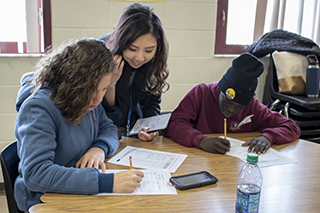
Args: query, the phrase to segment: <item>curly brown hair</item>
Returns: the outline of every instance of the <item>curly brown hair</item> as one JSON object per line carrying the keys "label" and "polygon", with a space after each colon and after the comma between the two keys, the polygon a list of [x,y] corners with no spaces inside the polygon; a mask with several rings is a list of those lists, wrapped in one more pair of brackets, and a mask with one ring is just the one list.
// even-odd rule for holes
{"label": "curly brown hair", "polygon": [[150,33],[156,38],[157,44],[157,49],[154,57],[151,61],[144,65],[146,68],[144,72],[135,73],[138,80],[140,79],[139,85],[145,90],[157,95],[168,90],[170,86],[166,79],[168,78],[169,72],[167,65],[168,52],[169,46],[160,19],[149,6],[146,6],[141,3],[134,3],[126,8],[119,20],[115,30],[110,36],[106,44],[114,55],[122,55],[123,50],[127,49],[138,37]]}
{"label": "curly brown hair", "polygon": [[33,81],[36,85],[34,92],[45,86],[51,87],[52,91],[50,98],[61,112],[64,119],[78,125],[81,119],[88,111],[91,99],[94,93],[97,89],[102,77],[113,72],[115,65],[112,54],[103,41],[91,38],[85,38],[78,40],[72,40],[65,44],[46,53],[44,57],[40,59],[36,67],[35,77],[34,77]]}

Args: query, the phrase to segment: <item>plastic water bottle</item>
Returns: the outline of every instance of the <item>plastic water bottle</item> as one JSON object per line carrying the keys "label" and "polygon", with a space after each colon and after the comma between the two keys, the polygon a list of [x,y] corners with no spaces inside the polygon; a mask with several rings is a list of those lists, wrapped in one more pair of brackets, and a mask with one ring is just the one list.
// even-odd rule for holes
{"label": "plastic water bottle", "polygon": [[259,209],[260,194],[263,180],[261,171],[257,163],[258,161],[258,155],[254,153],[248,153],[247,158],[247,162],[242,168],[238,176],[237,195],[236,208],[235,213],[258,213]]}

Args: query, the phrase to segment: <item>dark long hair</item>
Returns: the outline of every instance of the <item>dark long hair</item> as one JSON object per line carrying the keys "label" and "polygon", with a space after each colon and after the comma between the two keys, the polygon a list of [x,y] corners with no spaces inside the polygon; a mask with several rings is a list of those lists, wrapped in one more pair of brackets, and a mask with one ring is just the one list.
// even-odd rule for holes
{"label": "dark long hair", "polygon": [[154,58],[144,66],[143,72],[137,72],[136,76],[143,90],[152,92],[153,94],[158,95],[169,89],[169,85],[166,81],[169,74],[167,66],[168,50],[168,43],[160,20],[158,17],[149,6],[145,6],[141,3],[134,3],[126,8],[119,20],[114,32],[110,36],[107,42],[107,46],[115,56],[117,54],[122,55],[123,50],[127,49],[138,37],[150,33],[156,38],[157,44],[157,49]]}
{"label": "dark long hair", "polygon": [[78,40],[72,40],[68,43],[54,49],[46,54],[38,63],[36,67],[35,77],[33,81],[36,85],[34,92],[46,85],[52,89],[50,97],[54,103],[60,110],[64,119],[73,123],[74,124],[78,124],[83,116],[88,112],[88,108],[94,93],[97,89],[102,77],[113,72],[115,65],[112,54],[102,41],[90,38],[86,38]]}

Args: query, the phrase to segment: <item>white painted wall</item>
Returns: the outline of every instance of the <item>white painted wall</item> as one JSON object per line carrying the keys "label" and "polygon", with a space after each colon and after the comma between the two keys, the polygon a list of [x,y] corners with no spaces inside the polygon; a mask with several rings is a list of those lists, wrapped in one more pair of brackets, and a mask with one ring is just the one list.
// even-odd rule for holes
{"label": "white painted wall", "polygon": [[[168,61],[170,72],[168,80],[171,86],[169,91],[164,94],[161,105],[163,111],[169,111],[173,110],[188,91],[195,85],[199,83],[210,83],[214,81],[219,81],[222,76],[231,64],[235,56],[217,57],[213,55],[214,49],[216,20],[217,0],[167,0],[163,3],[144,3],[153,7],[156,13],[162,21],[170,45]],[[113,31],[113,28],[125,7],[133,2],[94,0],[52,0],[52,38],[53,46],[57,46],[64,41],[72,38],[91,37],[99,37]],[[0,55],[0,121],[0,150],[15,139],[13,132],[16,115],[15,108],[15,100],[19,86],[19,81],[23,73],[31,71],[33,66],[37,63],[38,57],[5,57]],[[265,72],[260,78],[259,86],[256,92],[259,99],[262,100],[265,76]],[[0,176],[0,182],[3,182],[1,174]]]}

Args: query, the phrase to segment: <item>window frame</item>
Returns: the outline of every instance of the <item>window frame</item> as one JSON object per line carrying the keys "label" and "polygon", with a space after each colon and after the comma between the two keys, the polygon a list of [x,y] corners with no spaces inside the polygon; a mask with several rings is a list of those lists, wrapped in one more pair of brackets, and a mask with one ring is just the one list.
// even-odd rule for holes
{"label": "window frame", "polygon": [[[37,0],[37,4],[38,10],[38,12],[42,4],[42,11],[43,27],[42,27],[38,17],[39,40],[39,51],[35,52],[27,52],[27,42],[23,42],[23,49],[22,53],[19,53],[18,48],[18,42],[0,42],[0,55],[3,54],[35,54],[44,53],[47,49],[51,48],[52,42],[52,37],[51,16],[51,0]],[[44,46],[44,51],[41,50],[41,45],[42,41]],[[41,34],[41,30],[43,30],[43,41],[40,39],[42,38]]]}
{"label": "window frame", "polygon": [[43,5],[42,7],[43,9],[43,23],[44,43],[44,49],[46,50],[51,48],[52,44],[52,32],[51,15],[51,0],[44,0],[42,1]]}
{"label": "window frame", "polygon": [[[247,45],[227,45],[226,42],[227,31],[228,11],[228,5],[229,1],[227,0],[218,0],[217,5],[217,13],[216,30],[215,49],[214,54],[216,55],[239,54],[246,52],[245,47]],[[254,41],[257,41],[263,34],[266,11],[267,0],[257,0],[256,11],[255,23],[254,30],[254,36],[253,34]]]}
{"label": "window frame", "polygon": [[218,0],[217,13],[216,31],[215,48],[214,54],[216,55],[225,54],[240,54],[244,52],[245,52],[244,47],[240,45],[227,45],[226,43],[227,27],[228,7],[228,0]]}

